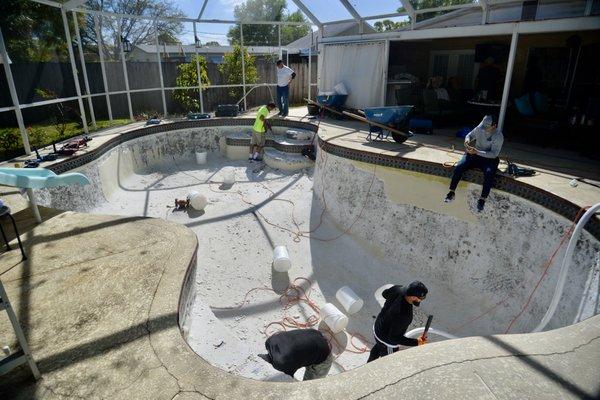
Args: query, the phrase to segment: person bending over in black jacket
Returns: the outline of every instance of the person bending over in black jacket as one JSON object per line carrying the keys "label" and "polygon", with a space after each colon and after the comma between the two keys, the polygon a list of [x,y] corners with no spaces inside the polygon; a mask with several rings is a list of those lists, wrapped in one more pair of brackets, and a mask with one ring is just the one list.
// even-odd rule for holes
{"label": "person bending over in black jacket", "polygon": [[276,333],[267,339],[265,344],[268,354],[259,354],[260,357],[269,363],[276,369],[292,377],[299,368],[306,367],[303,380],[309,380],[321,378],[327,376],[333,361],[333,357],[331,353],[331,349],[328,341],[321,332],[313,329],[298,329],[300,330],[285,331]]}
{"label": "person bending over in black jacket", "polygon": [[397,351],[400,346],[415,346],[424,344],[428,341],[426,336],[422,336],[417,339],[408,338],[404,336],[413,319],[413,306],[419,307],[421,301],[424,300],[428,292],[426,287],[421,281],[415,281],[405,287],[398,285],[393,286],[385,290],[382,294],[385,300],[384,305],[376,320],[373,329],[376,343],[372,348],[367,363]]}

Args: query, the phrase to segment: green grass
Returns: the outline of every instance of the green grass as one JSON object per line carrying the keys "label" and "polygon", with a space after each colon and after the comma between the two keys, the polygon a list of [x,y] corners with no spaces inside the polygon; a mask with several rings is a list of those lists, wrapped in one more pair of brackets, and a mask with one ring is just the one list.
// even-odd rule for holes
{"label": "green grass", "polygon": [[[28,134],[31,147],[35,147],[40,148],[84,133],[83,129],[75,122],[68,122],[64,134],[61,135],[53,123],[34,124],[27,127]],[[6,128],[0,128],[0,161],[24,154],[23,145],[20,132],[18,127],[8,127]],[[131,122],[129,119],[114,119],[112,123],[108,120],[96,120],[97,129],[94,129],[91,125],[89,128],[90,133],[98,130],[127,124]]]}

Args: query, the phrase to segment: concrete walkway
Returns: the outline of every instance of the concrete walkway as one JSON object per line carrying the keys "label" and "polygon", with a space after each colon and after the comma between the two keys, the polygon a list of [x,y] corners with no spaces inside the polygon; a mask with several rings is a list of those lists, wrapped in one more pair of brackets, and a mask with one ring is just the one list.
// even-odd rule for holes
{"label": "concrete walkway", "polygon": [[[348,372],[318,381],[291,383],[258,382],[230,375],[208,364],[190,350],[181,335],[177,322],[181,286],[189,266],[194,265],[197,239],[187,228],[163,220],[91,215],[66,212],[48,220],[23,235],[30,260],[21,263],[18,251],[5,252],[0,258],[0,275],[27,336],[34,356],[44,377],[36,383],[24,367],[0,378],[0,399],[70,399],[279,399],[462,399],[467,398],[592,399],[600,396],[600,315],[564,329],[537,334],[505,335],[446,341],[404,351]],[[0,339],[12,338],[6,319],[0,319]]]}

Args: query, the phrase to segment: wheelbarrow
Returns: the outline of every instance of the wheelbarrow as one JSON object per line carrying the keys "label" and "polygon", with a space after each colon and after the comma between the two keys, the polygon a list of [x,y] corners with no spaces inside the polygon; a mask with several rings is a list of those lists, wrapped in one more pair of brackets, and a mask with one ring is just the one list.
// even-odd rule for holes
{"label": "wheelbarrow", "polygon": [[[328,95],[317,95],[316,98],[318,104],[334,110],[340,113],[343,112],[344,104],[348,96],[347,95],[333,94]],[[330,115],[335,118],[340,119],[335,113],[331,113]]]}
{"label": "wheelbarrow", "polygon": [[365,108],[364,112],[367,122],[371,121],[381,125],[388,126],[391,130],[386,129],[380,126],[369,124],[369,132],[366,138],[367,141],[380,140],[386,140],[391,135],[394,141],[401,143],[405,141],[408,137],[412,136],[409,132],[404,135],[393,131],[400,131],[408,125],[409,118],[415,106],[397,106],[379,107]]}

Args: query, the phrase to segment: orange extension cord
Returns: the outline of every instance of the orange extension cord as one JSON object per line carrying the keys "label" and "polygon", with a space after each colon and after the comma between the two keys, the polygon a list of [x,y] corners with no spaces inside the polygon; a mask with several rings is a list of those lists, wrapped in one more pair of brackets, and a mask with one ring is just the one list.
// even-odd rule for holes
{"label": "orange extension cord", "polygon": [[[288,285],[280,296],[279,300],[285,315],[279,320],[268,323],[262,332],[267,338],[278,331],[287,331],[288,328],[299,329],[304,329],[313,327],[319,323],[320,319],[320,309],[316,303],[310,297],[312,290],[312,281],[304,277],[297,277]],[[345,351],[356,354],[361,354],[370,351],[369,346],[355,344],[354,340],[359,338],[363,343],[372,344],[363,336],[357,333],[353,333],[347,332],[350,337],[349,342],[350,348],[344,347],[330,330],[326,328],[325,333],[328,337],[328,342],[330,347],[334,353],[336,359]],[[315,312],[309,316],[305,322],[301,322],[287,315],[287,311],[292,307],[303,302],[306,304]],[[210,305],[211,309],[220,310],[242,309],[249,302],[248,298],[251,293],[258,291],[266,291],[276,293],[275,290],[266,286],[262,286],[253,288],[247,291],[242,301],[233,306],[219,307]],[[281,328],[269,333],[269,328],[276,326]],[[302,282],[307,283],[307,290],[302,286]]]}

